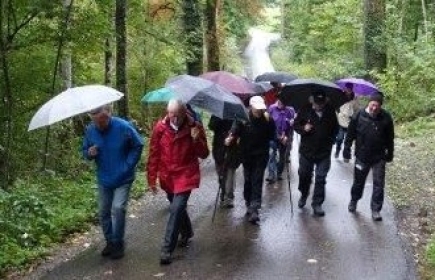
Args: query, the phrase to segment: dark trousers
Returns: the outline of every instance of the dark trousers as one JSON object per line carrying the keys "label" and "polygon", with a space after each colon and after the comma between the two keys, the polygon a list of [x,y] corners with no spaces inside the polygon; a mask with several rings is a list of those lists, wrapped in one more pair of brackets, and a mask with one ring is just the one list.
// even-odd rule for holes
{"label": "dark trousers", "polygon": [[351,190],[351,199],[357,201],[362,197],[365,185],[366,180],[371,168],[373,176],[373,190],[371,200],[371,211],[381,211],[383,204],[384,198],[385,180],[385,176],[386,162],[383,160],[373,164],[365,164],[361,163],[358,159],[355,160],[354,177],[354,181]]}
{"label": "dark trousers", "polygon": [[178,235],[180,234],[183,236],[188,237],[193,235],[193,231],[190,219],[187,212],[187,204],[191,191],[182,193],[174,194],[167,194],[168,199],[170,202],[170,213],[165,232],[164,241],[163,240],[162,251],[165,252],[172,253],[176,246],[178,239]]}
{"label": "dark trousers", "polygon": [[313,160],[305,157],[301,154],[299,154],[299,168],[298,172],[299,178],[299,184],[298,188],[301,193],[302,197],[308,197],[312,180],[313,172],[315,170],[315,179],[313,196],[312,201],[312,206],[321,205],[324,201],[325,197],[325,193],[326,177],[331,165],[331,160],[329,156],[322,159],[317,159]]}
{"label": "dark trousers", "polygon": [[265,169],[267,165],[268,161],[268,154],[252,156],[247,160],[243,161],[244,185],[244,197],[246,205],[250,210],[257,210],[261,208],[262,192],[263,184]]}
{"label": "dark trousers", "polygon": [[347,128],[340,126],[339,129],[338,133],[336,137],[336,154],[340,154],[339,153],[341,149],[342,144],[345,138],[347,132]]}

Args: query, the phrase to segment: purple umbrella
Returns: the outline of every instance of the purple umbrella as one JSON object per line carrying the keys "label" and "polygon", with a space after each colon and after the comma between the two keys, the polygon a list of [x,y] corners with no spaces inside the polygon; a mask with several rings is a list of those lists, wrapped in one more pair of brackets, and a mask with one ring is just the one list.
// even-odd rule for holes
{"label": "purple umbrella", "polygon": [[357,95],[368,96],[376,93],[380,91],[379,90],[375,85],[370,82],[363,79],[357,78],[346,78],[338,80],[335,83],[341,88],[344,90],[347,84],[349,83],[353,85],[353,92]]}

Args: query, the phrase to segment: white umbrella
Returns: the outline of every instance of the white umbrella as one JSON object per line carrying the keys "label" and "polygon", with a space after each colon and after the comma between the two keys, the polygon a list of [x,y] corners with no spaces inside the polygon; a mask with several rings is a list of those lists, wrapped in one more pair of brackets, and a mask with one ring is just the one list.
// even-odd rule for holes
{"label": "white umbrella", "polygon": [[124,96],[124,94],[112,88],[101,85],[87,85],[78,87],[70,88],[54,97],[44,104],[36,113],[32,118],[28,128],[28,131],[53,124],[62,120],[72,117],[118,100]]}

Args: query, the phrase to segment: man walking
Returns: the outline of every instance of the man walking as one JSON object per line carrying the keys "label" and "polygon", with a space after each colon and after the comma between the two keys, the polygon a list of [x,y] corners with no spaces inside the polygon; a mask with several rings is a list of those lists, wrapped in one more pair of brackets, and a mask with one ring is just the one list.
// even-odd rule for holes
{"label": "man walking", "polygon": [[325,197],[325,192],[326,178],[330,168],[331,162],[331,153],[332,149],[338,129],[338,123],[334,108],[328,104],[328,100],[324,92],[319,91],[310,96],[310,105],[301,108],[298,112],[294,124],[295,131],[301,135],[301,140],[299,150],[299,168],[298,172],[299,178],[299,184],[298,188],[301,193],[301,196],[298,202],[298,208],[304,208],[309,194],[314,170],[315,172],[315,178],[314,191],[312,199],[312,205],[314,216],[324,216],[325,213],[322,208]]}
{"label": "man walking", "polygon": [[351,200],[348,207],[349,212],[354,213],[356,210],[358,200],[362,197],[365,184],[369,171],[372,170],[373,176],[373,189],[370,206],[372,211],[372,217],[374,221],[381,221],[383,216],[379,215],[383,205],[384,198],[386,162],[390,162],[393,160],[394,146],[394,127],[393,120],[390,114],[382,108],[383,100],[383,95],[377,94],[370,97],[367,107],[358,112],[352,119],[349,126],[345,142],[343,153],[343,158],[349,160],[351,157],[351,146],[355,140],[355,157],[354,178],[351,190]]}
{"label": "man walking", "polygon": [[259,215],[259,211],[262,201],[262,192],[265,168],[267,166],[269,150],[269,142],[275,138],[275,126],[273,121],[265,114],[266,104],[261,96],[254,96],[250,98],[249,121],[233,130],[229,136],[225,141],[227,146],[238,138],[239,138],[240,151],[243,168],[244,180],[244,197],[247,210],[248,221],[255,224],[260,220]]}
{"label": "man walking", "polygon": [[114,259],[118,259],[124,257],[124,240],[126,211],[130,190],[135,177],[135,169],[141,155],[144,143],[141,137],[130,123],[118,117],[112,117],[112,110],[110,105],[105,105],[89,112],[92,122],[86,129],[82,149],[84,158],[96,161],[99,198],[99,216],[104,236],[106,240],[106,245],[101,254],[104,256],[109,256]]}
{"label": "man walking", "polygon": [[170,202],[170,213],[165,232],[161,249],[160,264],[167,265],[172,262],[172,254],[177,244],[178,235],[181,234],[180,244],[185,245],[194,234],[189,216],[187,212],[187,204],[192,190],[199,187],[200,181],[200,174],[199,159],[205,159],[209,154],[204,128],[199,122],[195,121],[187,112],[186,105],[179,100],[171,99],[167,106],[167,115],[161,120],[157,122],[153,130],[150,145],[149,156],[147,166],[147,172],[148,186],[153,192],[157,192],[157,178],[159,179],[160,187],[165,191]]}

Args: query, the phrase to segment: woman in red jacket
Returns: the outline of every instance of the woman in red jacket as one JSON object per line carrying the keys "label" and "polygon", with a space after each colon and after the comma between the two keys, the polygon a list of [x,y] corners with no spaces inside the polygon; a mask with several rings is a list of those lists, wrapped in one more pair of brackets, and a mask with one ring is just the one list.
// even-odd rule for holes
{"label": "woman in red jacket", "polygon": [[194,121],[192,117],[188,114],[185,104],[178,100],[173,99],[169,101],[167,108],[167,115],[155,125],[151,138],[147,170],[147,176],[149,188],[156,193],[157,177],[159,180],[160,187],[167,193],[168,198],[171,203],[170,208],[170,214],[166,229],[161,252],[160,264],[170,264],[172,253],[176,247],[178,235],[181,234],[181,238],[180,242],[186,244],[189,238],[193,237],[193,232],[190,220],[187,211],[187,203],[192,189],[199,187],[200,181],[200,177],[199,158],[204,159],[209,156],[209,151],[204,129],[200,123]]}

